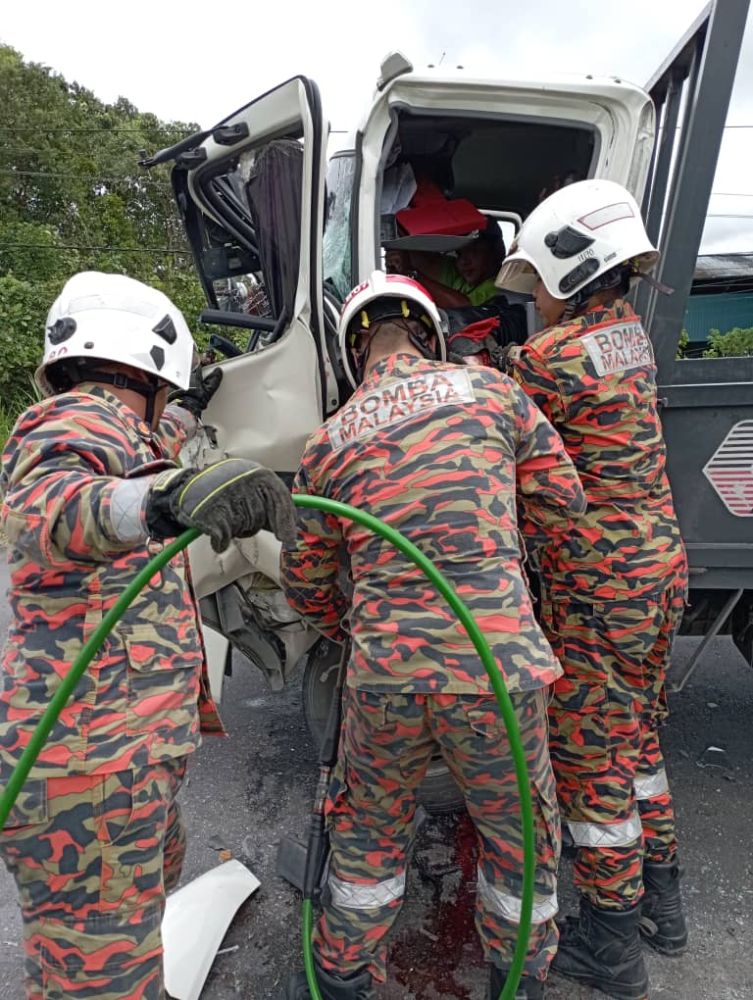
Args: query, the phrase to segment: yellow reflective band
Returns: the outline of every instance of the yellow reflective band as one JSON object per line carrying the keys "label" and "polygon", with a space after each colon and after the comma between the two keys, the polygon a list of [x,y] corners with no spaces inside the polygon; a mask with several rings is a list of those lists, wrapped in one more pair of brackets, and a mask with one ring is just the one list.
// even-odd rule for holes
{"label": "yellow reflective band", "polygon": [[189,487],[211,471],[211,470],[229,462],[234,461],[232,458],[227,458],[206,468],[188,481],[180,494],[178,500],[179,503],[183,503],[187,491]]}
{"label": "yellow reflective band", "polygon": [[401,311],[404,318],[410,318],[410,306],[406,300],[401,300]]}
{"label": "yellow reflective band", "polygon": [[227,487],[232,485],[241,480],[249,477],[257,473],[260,469],[253,469],[244,472],[221,484],[205,497],[190,513],[192,517],[207,503]]}
{"label": "yellow reflective band", "polygon": [[[191,517],[214,497],[226,487],[248,476],[255,474],[260,469],[247,470],[230,480],[223,483],[210,492],[191,512]],[[237,460],[233,458],[227,458],[208,467],[187,482],[180,494],[178,500],[179,504],[183,503],[189,489],[200,479],[204,476],[209,474],[220,466]]]}

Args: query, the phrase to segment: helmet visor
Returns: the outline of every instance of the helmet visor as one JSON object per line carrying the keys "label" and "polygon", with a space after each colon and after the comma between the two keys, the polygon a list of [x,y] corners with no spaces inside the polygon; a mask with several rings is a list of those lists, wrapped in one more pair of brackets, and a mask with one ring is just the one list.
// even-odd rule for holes
{"label": "helmet visor", "polygon": [[533,294],[534,290],[539,279],[538,273],[530,262],[521,258],[509,258],[503,262],[494,283],[498,288],[524,294]]}

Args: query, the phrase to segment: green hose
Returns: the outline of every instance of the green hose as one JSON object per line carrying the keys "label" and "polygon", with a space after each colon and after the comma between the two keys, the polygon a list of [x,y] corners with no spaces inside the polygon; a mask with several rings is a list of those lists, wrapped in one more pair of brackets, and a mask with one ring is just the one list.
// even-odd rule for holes
{"label": "green hose", "polygon": [[[321,497],[306,495],[293,495],[296,506],[312,508],[357,523],[382,537],[406,556],[419,568],[447,601],[466,631],[483,662],[505,723],[514,762],[520,800],[523,847],[523,888],[518,936],[511,966],[499,1000],[514,1000],[525,962],[530,932],[534,893],[535,865],[534,831],[529,776],[515,713],[501,673],[485,638],[469,609],[459,597],[450,583],[428,558],[402,534],[376,517],[349,505]],[[304,964],[312,1000],[322,1000],[316,981],[312,944],[313,917],[311,899],[304,899],[302,913]]]}
{"label": "green hose", "polygon": [[0,800],[0,830],[2,830],[15,801],[50,732],[86,669],[113,628],[130,605],[144,587],[172,558],[200,535],[198,530],[191,528],[163,548],[136,576],[106,614],[84,646],[47,707],[18,763],[13,771]]}
{"label": "green hose", "polygon": [[[524,964],[530,931],[534,892],[535,863],[532,806],[526,762],[516,718],[502,677],[487,642],[471,613],[446,579],[420,550],[401,534],[372,515],[345,504],[315,496],[294,495],[295,506],[313,508],[357,523],[379,535],[392,544],[418,566],[446,599],[469,635],[486,669],[507,729],[520,798],[523,845],[523,889],[518,937],[510,970],[499,1000],[514,1000]],[[81,651],[50,702],[12,774],[0,799],[0,830],[2,830],[15,801],[54,724],[87,667],[112,629],[141,590],[175,555],[198,537],[199,531],[190,529],[171,542],[140,571],[107,613]],[[322,1000],[316,981],[312,944],[313,916],[311,899],[304,899],[302,914],[303,944],[305,970],[313,1000]]]}

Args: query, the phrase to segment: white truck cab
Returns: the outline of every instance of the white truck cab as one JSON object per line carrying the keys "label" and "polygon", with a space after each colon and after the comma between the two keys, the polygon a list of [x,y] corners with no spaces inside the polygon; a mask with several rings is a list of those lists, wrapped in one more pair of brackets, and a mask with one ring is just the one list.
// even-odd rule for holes
{"label": "white truck cab", "polygon": [[331,160],[327,177],[327,226],[325,232],[324,273],[341,296],[382,263],[380,234],[385,235],[383,194],[391,178],[408,164],[414,174],[430,175],[450,198],[466,198],[487,214],[514,219],[524,219],[558,178],[608,178],[624,184],[640,201],[650,166],[655,134],[655,110],[649,95],[639,88],[619,80],[585,76],[526,82],[476,79],[461,69],[449,75],[438,70],[416,73],[398,52],[386,58],[371,106],[349,149],[338,152]]}

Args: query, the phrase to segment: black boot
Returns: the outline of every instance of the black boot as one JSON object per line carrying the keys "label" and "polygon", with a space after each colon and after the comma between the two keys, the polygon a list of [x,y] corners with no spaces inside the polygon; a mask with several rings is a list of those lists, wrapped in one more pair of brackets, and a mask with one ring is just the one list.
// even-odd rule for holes
{"label": "black boot", "polygon": [[[326,972],[317,965],[315,966],[317,982],[323,1000],[373,1000],[374,996],[371,973],[365,972],[360,973],[344,978]],[[300,972],[291,975],[288,980],[285,996],[286,1000],[311,1000],[311,994],[308,985],[305,972]]]}
{"label": "black boot", "polygon": [[683,911],[680,889],[680,871],[676,861],[669,863],[656,863],[644,861],[643,870],[644,894],[641,905],[640,932],[647,944],[664,955],[671,956],[679,955],[685,950],[687,943],[687,928]]}
{"label": "black boot", "polygon": [[585,898],[581,898],[580,917],[569,917],[562,931],[558,949],[551,970],[565,977],[596,988],[616,1000],[644,1000],[648,990],[648,977],[641,951],[639,930],[640,904],[628,910],[618,911],[598,908]]}
{"label": "black boot", "polygon": [[[515,1000],[543,1000],[544,994],[545,982],[522,976],[515,995]],[[503,970],[492,964],[490,968],[489,1000],[498,1000],[506,981],[509,970]]]}

